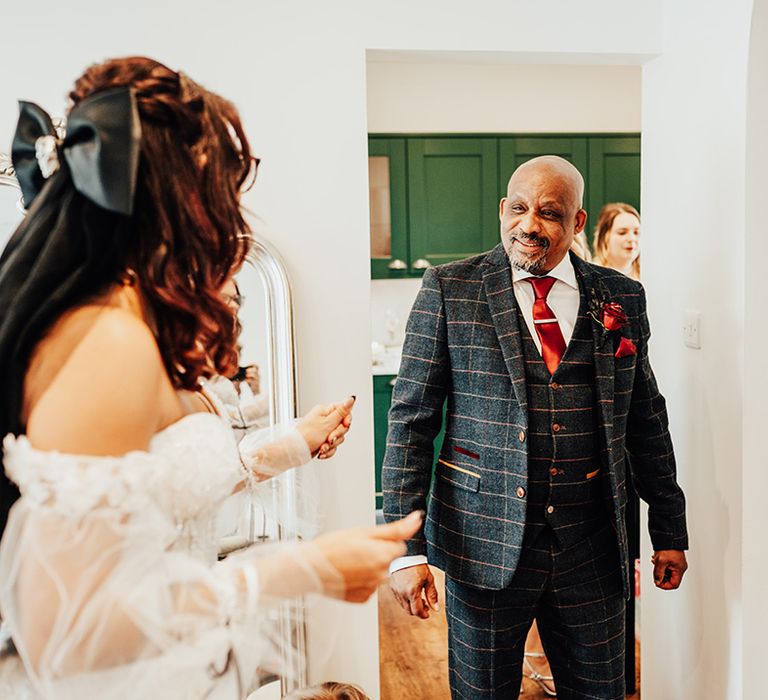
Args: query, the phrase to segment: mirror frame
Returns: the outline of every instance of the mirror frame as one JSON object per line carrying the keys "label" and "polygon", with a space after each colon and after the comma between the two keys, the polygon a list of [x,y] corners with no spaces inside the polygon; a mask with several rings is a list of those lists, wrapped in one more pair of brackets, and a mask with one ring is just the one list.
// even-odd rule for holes
{"label": "mirror frame", "polygon": [[[254,232],[252,246],[246,260],[261,274],[265,287],[268,362],[270,383],[270,424],[283,424],[291,422],[297,417],[298,396],[297,392],[296,355],[292,290],[285,266],[274,247]],[[307,685],[307,656],[306,624],[303,599],[299,598],[281,604],[279,622],[281,663],[284,670],[280,678],[282,695]],[[272,480],[276,512],[284,515],[278,529],[278,542],[299,539],[297,521],[299,476],[296,470],[288,470]],[[256,542],[254,527],[255,520],[252,510],[250,540]]]}

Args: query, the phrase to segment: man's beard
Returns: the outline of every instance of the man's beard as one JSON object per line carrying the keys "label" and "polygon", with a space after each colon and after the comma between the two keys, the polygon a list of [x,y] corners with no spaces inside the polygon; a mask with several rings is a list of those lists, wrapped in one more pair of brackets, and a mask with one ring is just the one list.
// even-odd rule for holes
{"label": "man's beard", "polygon": [[[539,274],[545,270],[548,250],[550,246],[549,240],[535,235],[527,234],[517,230],[510,232],[507,236],[508,243],[507,250],[511,263],[514,267],[532,274]],[[525,243],[533,243],[540,246],[537,252],[533,254],[527,254],[514,247],[514,240],[519,240]]]}

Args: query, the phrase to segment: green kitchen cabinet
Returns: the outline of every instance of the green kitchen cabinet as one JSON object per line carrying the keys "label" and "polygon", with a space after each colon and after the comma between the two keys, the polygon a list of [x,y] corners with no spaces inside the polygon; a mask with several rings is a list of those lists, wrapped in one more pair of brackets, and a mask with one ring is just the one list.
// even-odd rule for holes
{"label": "green kitchen cabinet", "polygon": [[545,155],[556,155],[571,161],[579,171],[586,176],[588,165],[588,138],[581,136],[542,135],[540,136],[512,136],[499,138],[499,197],[505,196],[508,181],[515,169],[524,162],[538,156]]}
{"label": "green kitchen cabinet", "polygon": [[410,138],[407,144],[408,172],[408,218],[411,258],[410,269],[412,273],[419,274],[428,267],[464,258],[493,247],[498,239],[498,194],[496,185],[498,178],[497,138],[440,138]]}
{"label": "green kitchen cabinet", "polygon": [[588,151],[589,163],[587,172],[588,184],[586,203],[590,241],[601,207],[607,202],[625,202],[640,210],[641,140],[637,135],[595,137],[588,139]]}
{"label": "green kitchen cabinet", "polygon": [[421,276],[427,267],[479,254],[494,247],[499,239],[498,206],[512,172],[523,162],[539,155],[558,155],[571,161],[585,177],[584,205],[588,215],[586,230],[590,242],[600,209],[607,202],[624,201],[638,208],[640,203],[640,136],[636,134],[506,134],[392,135],[369,135],[369,161],[372,251],[371,279]]}
{"label": "green kitchen cabinet", "polygon": [[369,138],[369,194],[371,257],[371,279],[382,279],[404,277],[410,268],[410,259],[408,238],[407,203],[406,140],[402,138]]}
{"label": "green kitchen cabinet", "polygon": [[373,375],[374,413],[375,483],[375,500],[376,510],[381,509],[383,500],[381,474],[386,442],[388,423],[388,413],[391,403],[393,389],[396,377],[392,375]]}
{"label": "green kitchen cabinet", "polygon": [[[375,506],[377,510],[381,509],[383,504],[382,483],[381,475],[384,455],[385,451],[388,426],[388,414],[391,403],[393,390],[396,379],[396,375],[373,375],[374,411],[374,445],[375,467]],[[443,425],[434,442],[435,458],[436,463],[444,439],[445,413],[444,409],[443,414]]]}

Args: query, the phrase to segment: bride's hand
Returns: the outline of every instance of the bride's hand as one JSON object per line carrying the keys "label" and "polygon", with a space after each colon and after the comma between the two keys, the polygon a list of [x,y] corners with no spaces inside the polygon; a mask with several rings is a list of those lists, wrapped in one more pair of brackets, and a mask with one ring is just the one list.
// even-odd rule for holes
{"label": "bride's hand", "polygon": [[246,550],[240,555],[232,555],[219,564],[220,568],[234,567],[243,571],[254,564],[257,572],[259,596],[263,604],[270,599],[284,599],[312,592],[351,602],[364,602],[388,576],[388,569],[392,560],[406,553],[405,541],[414,537],[423,525],[423,513],[419,511],[397,521],[375,527],[350,528],[326,533],[308,542],[295,542],[279,547],[270,555],[257,557],[255,561],[249,560],[259,549]]}
{"label": "bride's hand", "polygon": [[367,528],[355,528],[326,533],[305,545],[308,559],[320,581],[324,595],[352,602],[364,602],[388,576],[388,569],[392,560],[407,553],[404,541],[412,538],[423,526],[423,512],[417,510],[405,518],[388,524]]}
{"label": "bride's hand", "polygon": [[351,411],[355,401],[355,397],[351,396],[343,402],[327,405],[317,405],[298,422],[297,427],[308,446],[311,455],[324,459],[331,457],[342,442],[351,425],[352,420]]}

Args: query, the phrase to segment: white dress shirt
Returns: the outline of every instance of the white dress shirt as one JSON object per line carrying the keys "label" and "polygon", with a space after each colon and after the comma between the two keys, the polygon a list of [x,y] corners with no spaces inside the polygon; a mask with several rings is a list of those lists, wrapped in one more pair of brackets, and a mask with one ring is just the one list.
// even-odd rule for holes
{"label": "white dress shirt", "polygon": [[[552,310],[558,321],[566,346],[570,341],[577,318],[580,301],[580,295],[575,270],[571,261],[570,255],[566,254],[562,261],[546,275],[556,279],[546,299],[547,304]],[[535,298],[532,283],[525,281],[535,275],[512,266],[513,291],[519,308],[538,351],[541,353],[541,342],[535,328],[532,309]]]}
{"label": "white dress shirt", "polygon": [[[580,294],[575,270],[569,254],[566,254],[562,261],[545,276],[556,278],[556,280],[545,300],[557,319],[567,347],[570,341],[577,318],[580,301]],[[526,280],[535,276],[512,265],[513,290],[516,301],[537,349],[541,354],[541,342],[535,327],[532,308],[535,298],[532,284]],[[389,568],[389,574],[400,569],[427,563],[427,557],[423,555],[412,555],[398,558],[392,561]]]}

